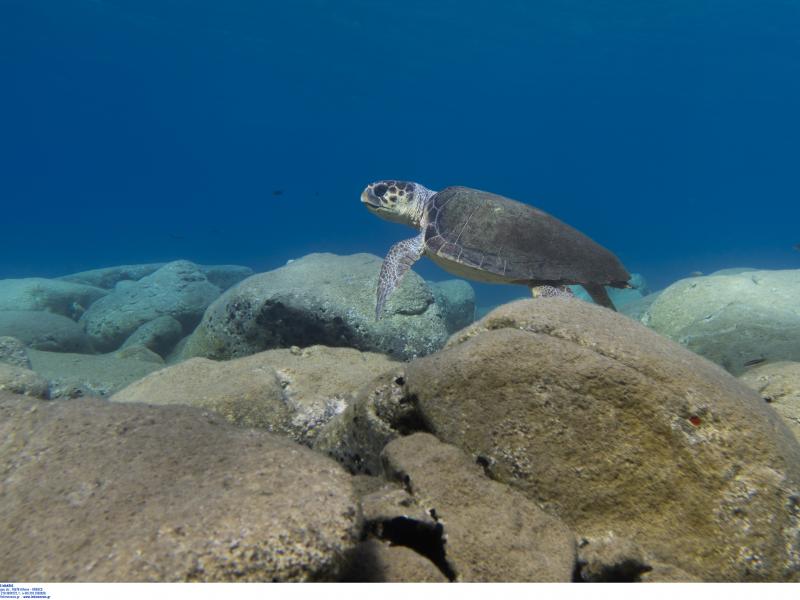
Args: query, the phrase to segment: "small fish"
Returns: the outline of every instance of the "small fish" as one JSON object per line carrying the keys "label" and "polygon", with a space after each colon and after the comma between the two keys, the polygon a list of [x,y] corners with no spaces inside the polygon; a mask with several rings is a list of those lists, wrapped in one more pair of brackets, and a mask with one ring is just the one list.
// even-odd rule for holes
{"label": "small fish", "polygon": [[795,250],[800,251],[800,243],[796,243],[798,244],[795,244],[791,247]]}
{"label": "small fish", "polygon": [[279,196],[283,194],[285,190],[281,189],[276,189],[272,191],[272,195],[275,196]]}
{"label": "small fish", "polygon": [[763,358],[758,358],[749,360],[745,362],[743,366],[747,367],[752,366],[759,364],[760,364],[766,361],[766,358],[761,357]]}
{"label": "small fish", "polygon": [[700,271],[694,271],[689,274],[690,277],[699,277],[704,275],[704,273]]}

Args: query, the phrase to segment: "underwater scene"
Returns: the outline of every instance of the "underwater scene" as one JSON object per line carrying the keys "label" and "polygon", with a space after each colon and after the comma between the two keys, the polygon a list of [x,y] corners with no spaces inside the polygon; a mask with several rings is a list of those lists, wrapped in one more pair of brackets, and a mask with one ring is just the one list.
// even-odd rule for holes
{"label": "underwater scene", "polygon": [[0,582],[800,582],[800,2],[725,0],[402,0],[0,0],[0,546]]}

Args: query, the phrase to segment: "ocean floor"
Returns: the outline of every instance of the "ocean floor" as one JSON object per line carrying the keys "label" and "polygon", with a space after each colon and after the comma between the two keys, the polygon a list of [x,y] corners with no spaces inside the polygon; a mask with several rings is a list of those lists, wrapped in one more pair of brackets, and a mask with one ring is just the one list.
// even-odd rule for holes
{"label": "ocean floor", "polygon": [[495,307],[476,307],[475,291],[466,280],[426,281],[411,270],[376,321],[374,292],[382,258],[367,254],[343,256],[319,252],[262,274],[238,265],[199,265],[189,261],[112,267],[52,278],[0,279],[0,530],[0,581],[388,581],[401,582],[800,581],[800,270],[732,269],[680,280],[654,293],[637,274],[627,290],[608,290],[619,312],[596,306],[578,286],[573,297],[523,299]]}

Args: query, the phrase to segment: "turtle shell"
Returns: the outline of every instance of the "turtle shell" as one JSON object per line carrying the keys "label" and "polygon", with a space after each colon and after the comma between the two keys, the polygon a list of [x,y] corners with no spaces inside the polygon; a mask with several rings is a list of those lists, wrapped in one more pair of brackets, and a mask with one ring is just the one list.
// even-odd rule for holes
{"label": "turtle shell", "polygon": [[425,230],[425,242],[428,255],[444,266],[456,267],[454,271],[489,274],[478,279],[511,283],[531,283],[564,285],[586,283],[625,288],[630,275],[615,255],[577,230],[539,209],[492,193],[453,185],[432,196],[427,207],[428,224]]}

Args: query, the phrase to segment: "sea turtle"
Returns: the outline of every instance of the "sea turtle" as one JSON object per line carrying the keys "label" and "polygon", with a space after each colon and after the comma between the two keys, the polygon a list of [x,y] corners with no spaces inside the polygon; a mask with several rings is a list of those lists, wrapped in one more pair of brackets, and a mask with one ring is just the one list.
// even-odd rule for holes
{"label": "sea turtle", "polygon": [[615,255],[580,232],[537,208],[492,193],[455,185],[436,192],[414,182],[383,180],[368,185],[361,195],[361,200],[371,212],[384,219],[409,225],[421,231],[418,236],[393,244],[382,264],[377,293],[376,318],[380,319],[385,303],[413,263],[425,254],[447,271],[458,276],[483,282],[523,284],[530,287],[534,296],[572,295],[567,285],[578,284],[583,286],[596,303],[615,310],[604,286],[627,288],[630,275]]}

